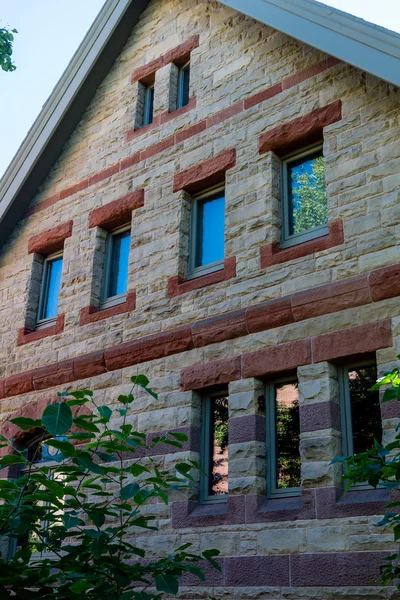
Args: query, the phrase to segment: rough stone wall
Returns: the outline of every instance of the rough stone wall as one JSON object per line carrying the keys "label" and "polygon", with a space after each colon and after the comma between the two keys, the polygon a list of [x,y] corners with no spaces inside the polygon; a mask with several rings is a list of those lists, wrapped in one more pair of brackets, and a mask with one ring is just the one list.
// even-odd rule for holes
{"label": "rough stone wall", "polygon": [[[400,143],[400,93],[392,87],[343,63],[309,70],[328,58],[321,53],[214,2],[183,0],[151,1],[116,64],[103,83],[41,190],[32,199],[32,208],[0,252],[0,407],[2,420],[37,401],[53,399],[57,391],[90,387],[101,403],[112,404],[120,393],[127,393],[135,365],[115,369],[55,387],[49,384],[19,389],[20,393],[2,393],[2,380],[96,351],[265,302],[290,297],[297,292],[349,281],[358,276],[400,263]],[[337,468],[328,465],[341,450],[340,425],[326,417],[319,429],[302,428],[301,445],[303,491],[300,504],[281,508],[265,504],[265,438],[254,431],[230,445],[229,483],[230,497],[225,517],[209,516],[180,496],[172,507],[157,505],[159,533],[137,536],[152,555],[191,540],[195,551],[209,547],[220,548],[224,562],[224,576],[211,573],[208,585],[184,590],[183,597],[192,599],[213,596],[238,599],[387,598],[393,593],[368,584],[383,556],[396,549],[390,533],[375,529],[383,504],[374,497],[364,497],[348,506],[335,496],[340,477]],[[192,344],[189,349],[143,362],[139,367],[159,394],[158,400],[140,395],[135,405],[134,426],[148,432],[176,428],[199,429],[202,388],[213,382],[230,386],[230,427],[266,420],[257,400],[263,393],[265,375],[274,376],[266,360],[255,377],[243,372],[229,371],[224,363],[213,380],[204,373],[196,385],[181,388],[181,372],[185,368],[273,348],[385,320],[393,339],[372,347],[380,372],[393,365],[400,350],[400,291],[392,281],[385,296],[371,298],[371,284],[362,295],[356,285],[332,298],[326,309],[308,316],[230,335],[215,334],[212,323],[205,343]],[[323,129],[330,222],[343,219],[344,243],[264,268],[260,267],[260,247],[279,241],[279,189],[277,159],[272,153],[259,154],[258,137],[272,129],[340,99],[343,118]],[[226,258],[236,257],[236,277],[168,297],[168,279],[184,275],[188,250],[189,198],[184,190],[173,193],[174,175],[232,148],[236,149],[236,165],[226,171]],[[101,276],[101,241],[97,229],[88,226],[90,212],[143,187],[144,205],[133,210],[128,290],[136,291],[136,309],[81,325],[81,310],[91,305],[94,280]],[[131,73],[197,34],[200,45],[192,51],[191,92],[196,98],[195,105],[127,141],[127,133],[134,126],[138,87],[130,82]],[[73,232],[64,242],[64,261],[59,313],[65,315],[63,332],[18,346],[18,332],[26,323],[35,254],[27,253],[30,237],[72,220]],[[303,415],[338,402],[336,366],[333,359],[282,362],[281,372],[297,369]],[[167,65],[156,71],[156,116],[172,107],[167,86],[172,73]],[[285,81],[277,94],[239,111],[237,104]],[[168,465],[186,456],[198,458],[198,450],[193,443],[188,450],[159,457]],[[397,416],[395,411],[384,415],[385,434],[390,437]],[[175,145],[162,145],[174,135]],[[109,167],[110,176],[96,178]]]}

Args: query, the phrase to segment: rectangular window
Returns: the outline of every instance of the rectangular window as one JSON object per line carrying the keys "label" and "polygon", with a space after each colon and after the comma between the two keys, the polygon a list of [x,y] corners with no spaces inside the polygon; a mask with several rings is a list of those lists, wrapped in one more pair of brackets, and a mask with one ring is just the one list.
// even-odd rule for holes
{"label": "rectangular window", "polygon": [[192,198],[192,206],[191,243],[189,261],[188,278],[203,275],[223,268],[224,264],[225,228],[225,189],[220,187],[219,189],[209,190]]}
{"label": "rectangular window", "polygon": [[215,393],[204,399],[202,407],[202,430],[201,453],[201,466],[204,473],[201,474],[200,485],[200,503],[213,503],[226,500],[228,492],[228,450],[229,446],[228,431],[228,397],[227,393]]}
{"label": "rectangular window", "polygon": [[107,308],[125,301],[126,297],[128,281],[128,273],[131,233],[130,229],[124,228],[120,228],[108,234],[106,245],[104,274],[102,300],[100,308]]}
{"label": "rectangular window", "polygon": [[325,177],[325,163],[322,146],[316,147],[314,147],[303,152],[288,156],[282,163],[282,191],[281,195],[282,203],[282,247],[288,247],[324,235],[328,233],[328,218],[327,195]]}
{"label": "rectangular window", "polygon": [[379,392],[370,390],[377,378],[377,369],[375,364],[363,364],[365,365],[347,366],[342,368],[339,374],[342,439],[342,455],[349,456],[372,449],[375,439],[382,444],[382,424],[380,411]]}
{"label": "rectangular window", "polygon": [[267,412],[266,416],[267,426],[267,493],[269,497],[293,496],[300,494],[301,476],[301,466],[299,446],[300,436],[299,401],[298,384],[296,379],[287,379],[281,381],[268,384],[266,390]]}
{"label": "rectangular window", "polygon": [[185,65],[180,68],[178,74],[178,86],[177,105],[177,109],[181,108],[185,106],[189,103],[190,83],[190,60]]}
{"label": "rectangular window", "polygon": [[43,271],[41,290],[39,301],[39,309],[36,329],[40,329],[53,325],[56,321],[58,313],[58,306],[62,272],[63,258],[62,254],[50,256],[44,260]]}
{"label": "rectangular window", "polygon": [[153,84],[145,88],[144,95],[144,105],[143,122],[143,126],[149,125],[153,122],[154,112],[154,100],[155,88],[154,84]]}

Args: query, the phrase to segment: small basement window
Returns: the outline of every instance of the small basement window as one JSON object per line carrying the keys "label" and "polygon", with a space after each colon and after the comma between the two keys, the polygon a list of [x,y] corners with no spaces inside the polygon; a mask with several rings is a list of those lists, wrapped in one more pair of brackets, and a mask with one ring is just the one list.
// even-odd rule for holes
{"label": "small basement window", "polygon": [[50,256],[45,259],[43,267],[43,271],[42,282],[39,300],[39,308],[36,329],[39,330],[49,326],[54,325],[57,319],[58,311],[59,295],[61,286],[61,282],[63,259],[63,254],[59,253]]}
{"label": "small basement window", "polygon": [[100,308],[105,309],[125,301],[126,297],[128,282],[128,274],[131,234],[130,227],[125,226],[117,229],[109,233],[107,237],[106,244],[102,300]]}
{"label": "small basement window", "polygon": [[228,451],[229,447],[228,428],[228,394],[224,392],[211,394],[203,400],[202,408],[201,453],[201,466],[204,473],[201,474],[200,483],[200,503],[213,503],[225,501],[228,493]]}
{"label": "small basement window", "polygon": [[190,61],[189,61],[180,68],[178,74],[178,84],[177,105],[177,109],[181,108],[185,106],[189,103],[190,95]]}
{"label": "small basement window", "polygon": [[282,192],[281,196],[282,214],[282,247],[288,247],[324,235],[328,234],[328,216],[327,195],[325,177],[325,160],[323,154],[322,145],[285,157],[282,163]]}
{"label": "small basement window", "polygon": [[267,496],[272,497],[286,497],[299,495],[301,482],[301,466],[299,446],[300,438],[299,399],[297,379],[286,379],[268,384],[266,389],[267,411],[266,417],[267,425]]}
{"label": "small basement window", "polygon": [[189,258],[188,278],[193,278],[222,269],[224,267],[225,241],[225,186],[211,189],[192,197],[191,236]]}

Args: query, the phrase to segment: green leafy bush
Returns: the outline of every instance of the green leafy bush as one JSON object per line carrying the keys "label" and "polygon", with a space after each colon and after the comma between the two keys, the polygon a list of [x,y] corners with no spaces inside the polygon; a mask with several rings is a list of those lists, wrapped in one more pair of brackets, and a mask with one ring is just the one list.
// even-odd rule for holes
{"label": "green leafy bush", "polygon": [[[179,449],[187,438],[181,433],[172,433],[156,438],[148,445],[144,434],[136,431],[130,422],[129,415],[134,395],[119,396],[117,409],[97,405],[91,391],[86,390],[61,395],[62,401],[48,406],[38,420],[21,417],[10,421],[21,430],[35,432],[38,436],[35,446],[27,452],[17,448],[15,439],[1,438],[0,446],[12,451],[0,458],[0,470],[10,466],[20,471],[13,480],[0,480],[0,536],[9,538],[15,550],[11,557],[0,557],[0,597],[13,599],[72,600],[82,596],[88,600],[147,600],[178,592],[179,580],[185,572],[204,578],[201,562],[207,561],[219,569],[214,557],[220,553],[215,550],[204,551],[201,556],[188,552],[189,544],[183,545],[164,558],[148,560],[144,550],[132,543],[139,530],[156,530],[151,505],[156,501],[168,502],[170,491],[193,484],[192,469],[199,469],[196,461],[177,463],[173,472],[162,468],[151,458],[137,458],[158,444],[168,444]],[[57,463],[40,462],[40,452],[43,447],[56,453]],[[133,383],[156,397],[144,375],[131,378]],[[87,411],[74,416],[75,407],[84,407]],[[120,425],[115,427],[116,417]]]}
{"label": "green leafy bush", "polygon": [[0,28],[0,66],[3,71],[10,72],[15,70],[16,68],[11,59],[13,51],[13,46],[14,36],[13,34],[17,33],[17,29],[10,30],[6,28]]}

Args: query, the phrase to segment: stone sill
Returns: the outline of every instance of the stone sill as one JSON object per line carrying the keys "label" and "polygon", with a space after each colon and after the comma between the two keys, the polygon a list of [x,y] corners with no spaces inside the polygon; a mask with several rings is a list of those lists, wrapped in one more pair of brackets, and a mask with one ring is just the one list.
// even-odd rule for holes
{"label": "stone sill", "polygon": [[166,111],[160,114],[156,115],[151,123],[145,126],[136,129],[134,128],[127,131],[126,137],[128,142],[129,142],[139,137],[172,120],[190,111],[196,107],[197,103],[196,96],[192,96],[189,100],[188,104],[178,109],[171,111]]}
{"label": "stone sill", "polygon": [[92,306],[81,308],[80,319],[80,326],[82,326],[112,317],[118,315],[133,311],[136,309],[136,291],[129,291],[125,301],[109,308],[101,309]]}
{"label": "stone sill", "polygon": [[224,267],[217,271],[188,280],[185,279],[179,276],[173,276],[168,279],[168,297],[171,298],[199,289],[225,281],[236,277],[236,257],[232,257],[224,259]]}
{"label": "stone sill", "polygon": [[33,330],[25,327],[19,329],[18,334],[18,340],[17,345],[20,346],[43,339],[49,337],[62,333],[64,330],[65,319],[65,315],[63,314],[58,316],[55,325],[50,326],[39,330]]}

